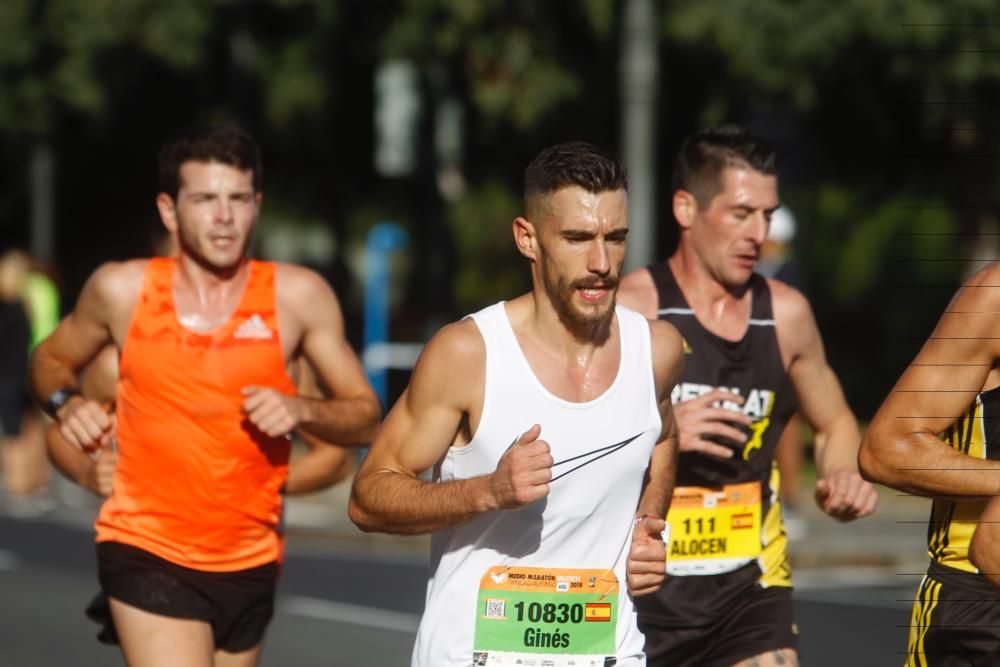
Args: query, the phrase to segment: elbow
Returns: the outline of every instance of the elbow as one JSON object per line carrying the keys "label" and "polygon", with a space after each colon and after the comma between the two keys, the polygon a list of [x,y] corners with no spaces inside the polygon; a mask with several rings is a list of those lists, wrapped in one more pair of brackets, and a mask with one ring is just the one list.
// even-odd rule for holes
{"label": "elbow", "polygon": [[869,432],[863,439],[858,451],[858,467],[862,478],[871,483],[879,483],[893,487],[898,487],[902,481],[900,474],[899,456],[906,457],[905,446],[885,441],[876,434]]}
{"label": "elbow", "polygon": [[378,532],[380,527],[374,514],[368,510],[363,493],[359,492],[356,481],[349,500],[348,507],[348,516],[352,523],[363,532],[368,533]]}

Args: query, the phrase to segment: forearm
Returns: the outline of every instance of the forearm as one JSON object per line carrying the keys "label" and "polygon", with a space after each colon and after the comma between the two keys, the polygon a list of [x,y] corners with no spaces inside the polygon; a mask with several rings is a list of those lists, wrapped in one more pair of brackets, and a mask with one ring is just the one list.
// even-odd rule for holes
{"label": "forearm", "polygon": [[98,493],[91,483],[94,477],[93,472],[95,461],[87,454],[81,451],[66,441],[59,432],[57,425],[53,424],[46,431],[46,442],[49,459],[58,472],[71,481],[89,490],[94,493]]}
{"label": "forearm", "polygon": [[643,491],[637,509],[637,515],[648,515],[664,518],[669,508],[676,477],[677,447],[677,440],[675,436],[657,444],[655,448],[648,467]]}
{"label": "forearm", "polygon": [[422,481],[407,474],[383,469],[356,477],[349,508],[350,519],[363,531],[397,534],[423,534],[466,523],[486,512],[499,509],[490,491],[489,476],[435,483]]}
{"label": "forearm", "polygon": [[290,460],[284,492],[288,495],[303,494],[325,489],[341,481],[350,474],[354,458],[339,448],[332,445],[322,445]]}
{"label": "forearm", "polygon": [[298,397],[303,414],[298,427],[307,433],[322,440],[332,442],[351,447],[364,447],[372,442],[378,430],[381,417],[381,409],[376,398],[370,397],[321,399]]}
{"label": "forearm", "polygon": [[975,458],[961,453],[930,433],[887,434],[869,431],[865,438],[859,459],[865,478],[914,495],[950,497],[989,497],[1000,495],[1000,462]]}
{"label": "forearm", "polygon": [[42,405],[56,391],[63,388],[77,388],[78,384],[77,375],[74,369],[51,354],[47,345],[43,342],[36,350],[32,357],[29,374],[30,387],[35,400]]}
{"label": "forearm", "polygon": [[817,430],[814,441],[814,458],[818,477],[823,478],[844,470],[852,472],[858,472],[858,451],[860,440],[858,425],[853,413],[846,411],[834,420],[822,430]]}

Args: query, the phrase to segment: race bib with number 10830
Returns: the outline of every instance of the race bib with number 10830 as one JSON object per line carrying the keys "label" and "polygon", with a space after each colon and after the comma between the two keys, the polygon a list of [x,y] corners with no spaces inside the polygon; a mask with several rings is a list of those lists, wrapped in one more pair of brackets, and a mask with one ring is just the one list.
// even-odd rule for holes
{"label": "race bib with number 10830", "polygon": [[617,578],[612,570],[493,566],[481,578],[477,604],[473,665],[528,665],[598,667],[614,663],[619,586]]}

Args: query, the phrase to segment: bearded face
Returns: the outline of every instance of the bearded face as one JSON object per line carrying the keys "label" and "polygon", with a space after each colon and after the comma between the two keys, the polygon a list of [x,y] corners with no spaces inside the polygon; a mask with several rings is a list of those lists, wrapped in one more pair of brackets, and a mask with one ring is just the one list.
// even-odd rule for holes
{"label": "bearded face", "polygon": [[625,240],[627,233],[627,203],[625,190],[592,193],[576,186],[570,186],[557,191],[550,196],[544,215],[540,215],[537,260],[538,278],[553,308],[567,327],[584,338],[609,325],[614,313],[615,298],[625,254]]}

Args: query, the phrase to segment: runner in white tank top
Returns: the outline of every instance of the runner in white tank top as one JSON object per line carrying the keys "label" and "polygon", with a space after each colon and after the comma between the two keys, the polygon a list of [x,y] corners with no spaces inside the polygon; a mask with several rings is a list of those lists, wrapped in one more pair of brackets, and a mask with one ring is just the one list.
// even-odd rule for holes
{"label": "runner in white tank top", "polygon": [[[613,306],[627,235],[626,183],[622,169],[590,145],[575,142],[545,149],[528,167],[525,182],[526,216],[513,221],[516,246],[531,262],[533,291],[445,327],[429,342],[416,366],[409,387],[392,411],[357,476],[350,506],[351,517],[362,529],[396,533],[432,533],[432,575],[412,664],[423,667],[485,665],[616,666],[645,664],[631,597],[656,591],[664,578],[663,516],[673,483],[677,439],[668,397],[681,368],[681,340],[674,327]],[[420,474],[433,468],[433,481],[421,481]]]}

